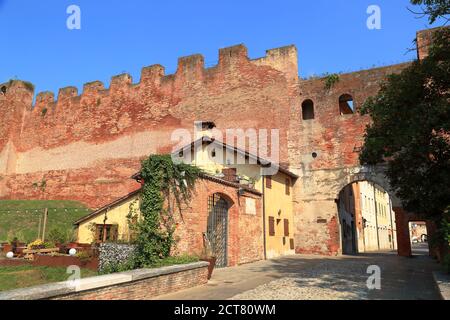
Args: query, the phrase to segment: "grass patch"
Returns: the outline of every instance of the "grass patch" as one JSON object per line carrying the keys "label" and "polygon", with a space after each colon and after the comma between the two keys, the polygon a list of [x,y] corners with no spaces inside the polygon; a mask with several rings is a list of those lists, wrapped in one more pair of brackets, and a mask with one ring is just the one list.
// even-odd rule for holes
{"label": "grass patch", "polygon": [[[0,267],[0,291],[10,290],[14,289],[27,287],[49,283],[63,281],[67,280],[70,274],[66,273],[66,267],[24,266],[9,266],[7,267]],[[81,269],[81,277],[88,277],[97,275],[97,272],[87,269]]]}
{"label": "grass patch", "polygon": [[44,209],[48,207],[48,220],[46,230],[47,235],[53,229],[57,229],[66,234],[69,239],[73,232],[73,222],[83,216],[87,215],[91,210],[84,205],[76,201],[44,200],[0,200],[0,241],[11,241],[15,236],[21,241],[30,242],[36,239],[38,235],[39,223],[40,217],[43,217]]}
{"label": "grass patch", "polygon": [[167,266],[185,264],[191,263],[199,261],[199,257],[195,256],[184,255],[180,256],[168,257],[167,258],[161,259],[155,263],[150,266],[152,268],[157,268]]}

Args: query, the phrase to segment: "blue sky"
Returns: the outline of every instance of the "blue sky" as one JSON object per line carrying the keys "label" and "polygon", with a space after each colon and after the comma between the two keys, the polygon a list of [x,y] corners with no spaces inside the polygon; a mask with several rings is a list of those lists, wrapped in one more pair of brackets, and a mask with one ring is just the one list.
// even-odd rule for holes
{"label": "blue sky", "polygon": [[[417,31],[429,27],[425,18],[417,19],[406,7],[412,8],[408,0],[281,0],[277,1],[261,0],[257,1],[169,0],[163,1],[141,0],[49,0],[43,1],[27,0],[0,0],[0,27],[2,38],[0,48],[0,83],[15,78],[34,82],[37,92],[48,90],[57,92],[58,88],[73,85],[81,89],[83,83],[100,79],[108,87],[111,75],[127,72],[133,76],[134,83],[139,81],[141,67],[158,63],[166,67],[166,75],[175,71],[178,57],[198,53],[204,54],[207,65],[214,65],[217,61],[219,48],[241,43],[247,45],[251,59],[263,56],[266,49],[295,44],[299,51],[299,61],[300,75],[304,77],[327,72],[346,72],[415,59],[415,52],[408,52]],[[375,3],[381,8],[382,30],[370,30],[366,27],[367,7]],[[81,10],[81,30],[69,30],[66,26],[67,15],[66,10],[70,4],[77,4]]]}

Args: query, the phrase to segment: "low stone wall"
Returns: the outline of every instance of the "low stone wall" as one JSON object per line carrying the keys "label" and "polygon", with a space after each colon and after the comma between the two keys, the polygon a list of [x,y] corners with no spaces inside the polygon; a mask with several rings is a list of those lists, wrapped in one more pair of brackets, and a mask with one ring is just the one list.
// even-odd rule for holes
{"label": "low stone wall", "polygon": [[130,259],[133,255],[136,249],[135,245],[128,244],[110,243],[101,243],[99,247],[99,262],[98,267],[100,272],[109,264],[119,264],[125,262]]}
{"label": "low stone wall", "polygon": [[209,263],[203,261],[188,264],[171,266],[153,269],[140,269],[118,273],[80,279],[76,285],[72,285],[68,282],[61,282],[14,290],[4,292],[0,292],[0,300],[102,300],[144,300],[153,298],[159,295],[170,293],[207,283],[208,269]]}

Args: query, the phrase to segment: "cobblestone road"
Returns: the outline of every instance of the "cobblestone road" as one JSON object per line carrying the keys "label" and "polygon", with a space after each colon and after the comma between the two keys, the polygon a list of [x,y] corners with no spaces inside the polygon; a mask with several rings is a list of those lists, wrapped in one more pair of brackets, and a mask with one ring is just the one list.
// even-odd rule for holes
{"label": "cobblestone road", "polygon": [[[440,299],[439,295],[432,278],[432,271],[440,268],[436,262],[422,253],[411,258],[398,257],[395,253],[383,253],[338,257],[323,257],[299,255],[264,261],[236,267],[215,270],[212,280],[206,285],[160,297],[159,299],[242,299],[256,300],[269,299],[304,300],[377,299],[398,299],[417,300]],[[381,270],[381,290],[369,290],[365,284],[368,278],[367,269],[369,265],[378,265]]]}

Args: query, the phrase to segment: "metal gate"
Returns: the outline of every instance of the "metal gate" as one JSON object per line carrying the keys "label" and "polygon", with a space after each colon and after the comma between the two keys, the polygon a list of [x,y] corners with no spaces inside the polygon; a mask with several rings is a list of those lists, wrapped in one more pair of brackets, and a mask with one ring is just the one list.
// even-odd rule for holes
{"label": "metal gate", "polygon": [[227,267],[227,252],[228,218],[228,212],[229,206],[227,201],[218,194],[214,194],[208,197],[208,209],[207,232],[207,237],[210,243],[212,251],[216,258],[216,267]]}

